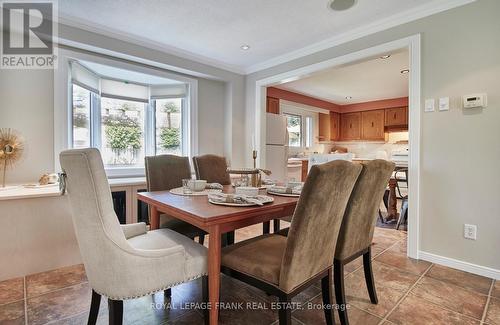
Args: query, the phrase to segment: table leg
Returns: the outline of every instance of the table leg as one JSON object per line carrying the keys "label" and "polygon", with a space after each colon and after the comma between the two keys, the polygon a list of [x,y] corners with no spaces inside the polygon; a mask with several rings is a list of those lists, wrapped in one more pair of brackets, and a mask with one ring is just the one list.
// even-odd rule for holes
{"label": "table leg", "polygon": [[159,212],[156,207],[152,206],[150,208],[150,230],[160,229],[159,228]]}
{"label": "table leg", "polygon": [[263,222],[263,234],[269,234],[270,232],[270,221],[265,221],[267,222]]}
{"label": "table leg", "polygon": [[219,227],[220,226],[216,225],[209,228],[209,234],[208,263],[209,296],[210,308],[209,316],[210,320],[209,324],[214,325],[218,324],[218,310],[217,306],[219,301],[220,281],[220,274],[221,252],[221,232]]}
{"label": "table leg", "polygon": [[396,190],[397,180],[393,178],[392,177],[389,181],[389,196],[388,213],[387,220],[397,219],[398,218],[397,207],[397,203]]}

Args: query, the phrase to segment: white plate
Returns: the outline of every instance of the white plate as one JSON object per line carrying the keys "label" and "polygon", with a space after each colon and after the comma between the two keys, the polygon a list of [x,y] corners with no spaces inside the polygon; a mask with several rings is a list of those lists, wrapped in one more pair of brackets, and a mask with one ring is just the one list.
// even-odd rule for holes
{"label": "white plate", "polygon": [[300,197],[300,194],[285,193],[281,193],[269,191],[269,188],[267,191],[268,194],[279,196],[290,197]]}
{"label": "white plate", "polygon": [[193,192],[189,194],[185,194],[182,187],[178,187],[180,188],[175,188],[170,190],[169,192],[176,195],[189,196],[206,196],[212,193],[219,193],[223,191],[219,189],[206,189],[202,191],[197,191],[199,192],[191,191]]}
{"label": "white plate", "polygon": [[[240,204],[236,203],[220,202],[209,199],[208,201],[213,204],[218,205],[228,206],[235,207],[242,207],[257,206],[259,205],[254,203],[250,203]],[[263,204],[266,204],[274,202],[274,198],[266,196],[260,196],[266,198],[266,201],[262,201]]]}

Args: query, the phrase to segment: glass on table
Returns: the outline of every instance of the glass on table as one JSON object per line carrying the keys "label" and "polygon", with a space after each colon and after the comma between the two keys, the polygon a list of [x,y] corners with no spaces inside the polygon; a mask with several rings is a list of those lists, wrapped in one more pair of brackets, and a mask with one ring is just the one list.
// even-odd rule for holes
{"label": "glass on table", "polygon": [[183,194],[192,194],[192,191],[190,187],[189,187],[191,179],[183,179],[182,182]]}

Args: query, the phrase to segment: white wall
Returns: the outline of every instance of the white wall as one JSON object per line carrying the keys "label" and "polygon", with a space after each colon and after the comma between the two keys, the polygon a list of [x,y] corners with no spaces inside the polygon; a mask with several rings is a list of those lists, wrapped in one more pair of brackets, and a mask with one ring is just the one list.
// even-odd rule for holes
{"label": "white wall", "polygon": [[[499,85],[500,65],[499,18],[500,0],[481,0],[474,3],[406,24],[261,71],[247,76],[247,127],[252,128],[255,122],[255,84],[257,80],[374,46],[420,33],[422,37],[422,99],[448,96],[452,97],[452,109],[447,112],[426,113],[422,115],[421,164],[421,204],[420,250],[442,256],[500,270],[500,238],[498,231],[500,224],[497,201],[500,196],[500,147],[498,143],[500,136],[500,89]],[[488,92],[489,107],[485,110],[465,111],[459,107],[458,99],[461,95],[476,92]],[[463,239],[463,223],[477,224],[478,228],[478,239],[474,241]]]}
{"label": "white wall", "polygon": [[23,160],[12,170],[8,170],[7,179],[8,183],[36,182],[43,173],[53,171],[54,144],[53,135],[53,72],[49,70],[0,70],[0,128],[9,127],[19,130],[25,140],[25,152]]}
{"label": "white wall", "polygon": [[225,127],[224,111],[225,89],[225,84],[221,82],[202,79],[198,83],[199,104],[198,117],[199,139],[199,153],[202,154],[215,153],[223,155],[225,150],[224,145],[224,135],[223,131]]}

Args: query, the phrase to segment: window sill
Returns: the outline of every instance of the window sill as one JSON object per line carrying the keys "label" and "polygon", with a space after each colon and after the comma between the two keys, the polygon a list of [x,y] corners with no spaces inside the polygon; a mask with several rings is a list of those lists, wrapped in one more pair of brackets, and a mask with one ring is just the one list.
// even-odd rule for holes
{"label": "window sill", "polygon": [[9,200],[26,199],[30,198],[53,197],[60,196],[61,194],[59,190],[59,186],[57,185],[41,188],[27,188],[22,185],[16,185],[9,189],[3,190],[0,191],[0,201]]}
{"label": "window sill", "polygon": [[[10,189],[0,190],[0,201],[13,200],[26,199],[39,198],[52,197],[56,197],[61,196],[58,185],[40,188],[27,188],[22,185],[12,185]],[[108,179],[108,182],[112,190],[115,187],[138,186],[142,186],[146,188],[146,177],[128,177],[126,178],[118,178]]]}

